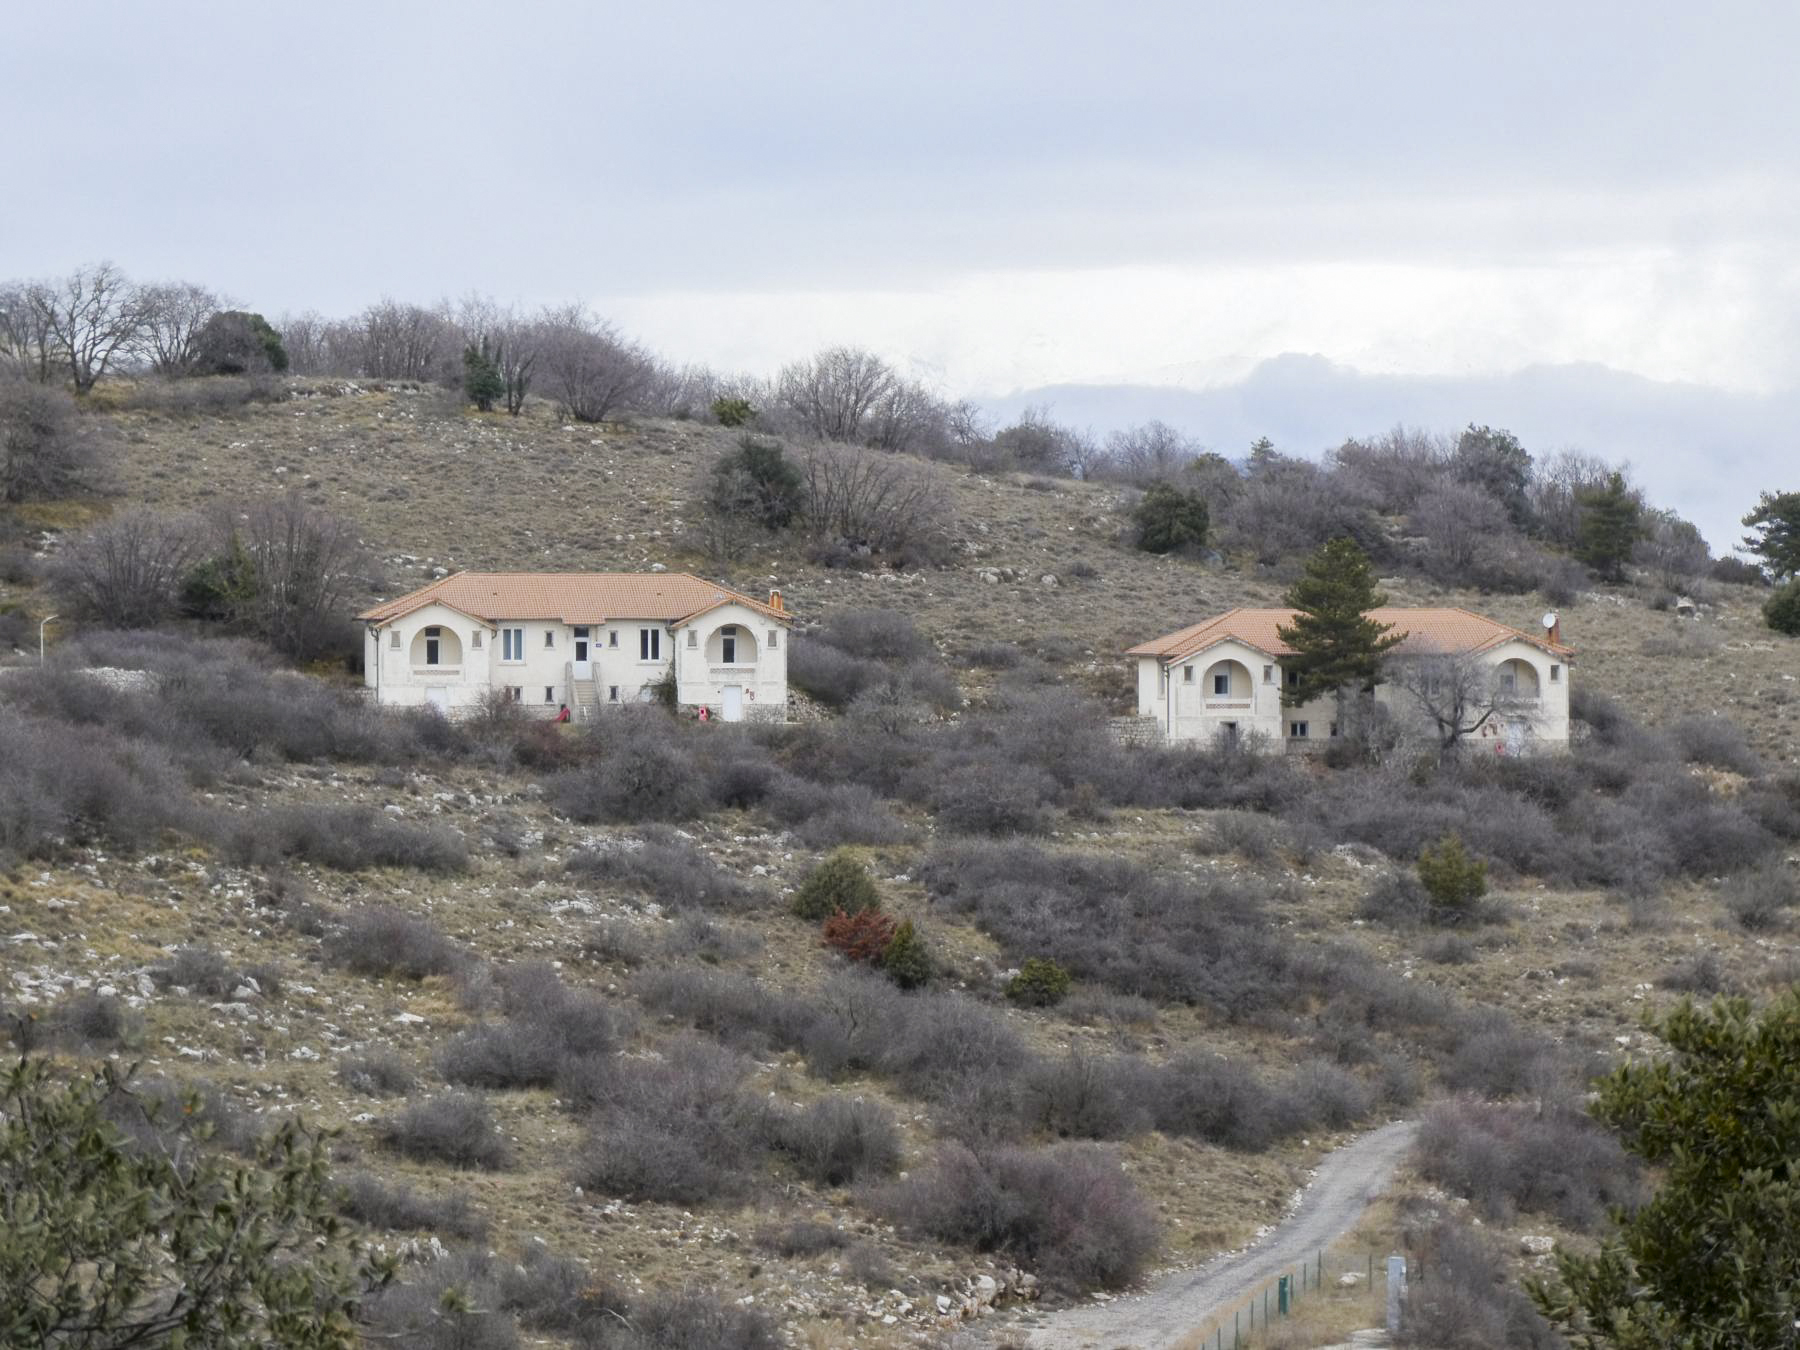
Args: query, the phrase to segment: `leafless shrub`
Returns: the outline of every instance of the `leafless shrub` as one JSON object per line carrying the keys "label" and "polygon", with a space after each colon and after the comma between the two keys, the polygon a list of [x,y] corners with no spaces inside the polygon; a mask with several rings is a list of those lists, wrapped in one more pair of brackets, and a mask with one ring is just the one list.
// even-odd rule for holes
{"label": "leafless shrub", "polygon": [[1572,1078],[1572,1065],[1553,1043],[1537,1033],[1521,1029],[1499,1013],[1472,1023],[1464,1039],[1441,1070],[1446,1087],[1458,1092],[1478,1092],[1490,1098],[1521,1096],[1561,1096]]}
{"label": "leafless shrub", "polygon": [[436,1232],[467,1240],[483,1240],[487,1231],[487,1221],[474,1208],[466,1192],[454,1191],[442,1196],[425,1195],[402,1182],[387,1183],[367,1172],[354,1172],[344,1179],[343,1214],[370,1227],[392,1230]]}
{"label": "leafless shrub", "polygon": [[824,1185],[839,1186],[891,1175],[898,1169],[901,1156],[899,1132],[891,1112],[879,1103],[835,1094],[776,1120],[772,1129],[775,1145],[805,1178]]}
{"label": "leafless shrub", "polygon": [[610,1056],[624,1037],[621,1018],[604,998],[567,989],[549,966],[536,963],[507,971],[502,980],[509,1021],[476,1026],[458,1034],[440,1053],[439,1066],[450,1083],[487,1088],[550,1087],[573,1061]]}
{"label": "leafless shrub", "polygon": [[1425,1177],[1472,1201],[1485,1219],[1509,1220],[1518,1212],[1543,1213],[1580,1230],[1598,1225],[1609,1206],[1633,1203],[1641,1193],[1639,1170],[1614,1137],[1576,1110],[1558,1106],[1508,1106],[1464,1101],[1437,1106],[1427,1112],[1414,1150],[1414,1163]]}
{"label": "leafless shrub", "polygon": [[1110,1152],[1096,1145],[1066,1144],[1038,1151],[999,1149],[982,1158],[959,1144],[943,1147],[934,1161],[888,1191],[883,1205],[902,1225],[943,1241],[999,1253],[1029,1265],[1051,1286],[1074,1292],[1123,1286],[1138,1276],[1155,1243],[1155,1224],[1151,1211]]}
{"label": "leafless shrub", "polygon": [[1147,1098],[1151,1090],[1150,1077],[1141,1061],[1121,1057],[1099,1058],[1073,1052],[1059,1059],[1040,1061],[1025,1071],[1021,1085],[1022,1107],[1026,1124],[1060,1138],[1108,1140],[1126,1139],[1147,1129],[1152,1116]]}
{"label": "leafless shrub", "polygon": [[1408,1290],[1407,1311],[1402,1323],[1399,1345],[1432,1350],[1560,1350],[1567,1343],[1543,1320],[1524,1293],[1514,1286],[1492,1241],[1456,1219],[1443,1219],[1422,1235],[1420,1246],[1429,1277]]}
{"label": "leafless shrub", "polygon": [[490,1257],[484,1253],[465,1251],[411,1267],[407,1281],[392,1283],[363,1299],[358,1310],[359,1332],[374,1344],[395,1344],[410,1350],[517,1350],[520,1343],[513,1313],[501,1307],[500,1278]]}
{"label": "leafless shrub", "polygon": [[857,442],[878,406],[892,395],[901,383],[891,368],[872,352],[841,346],[825,349],[809,360],[788,364],[776,379],[776,396],[785,409],[813,437],[822,441]]}
{"label": "leafless shrub", "polygon": [[433,922],[390,907],[382,906],[352,913],[341,932],[328,945],[328,953],[335,962],[354,973],[369,976],[394,976],[415,980],[454,973],[470,959],[466,951],[446,937]]}
{"label": "leafless shrub", "polygon": [[636,710],[605,719],[591,732],[603,758],[600,762],[559,773],[547,781],[546,794],[556,808],[580,822],[683,821],[701,815],[708,804],[708,783],[680,727],[656,709]]}
{"label": "leafless shrub", "polygon": [[722,869],[690,843],[669,832],[649,835],[636,847],[585,848],[570,856],[567,869],[591,880],[604,881],[640,890],[666,905],[681,908],[693,906],[715,909],[741,908],[755,898],[751,887]]}
{"label": "leafless shrub", "polygon": [[538,325],[537,340],[542,383],[564,417],[587,423],[604,421],[612,412],[631,407],[650,388],[656,370],[653,361],[644,349],[620,336],[613,326],[595,317],[577,304],[546,312]]}
{"label": "leafless shrub", "polygon": [[758,1231],[754,1239],[758,1247],[788,1259],[816,1256],[828,1251],[841,1250],[851,1244],[851,1237],[843,1230],[830,1224],[809,1220],[796,1220],[780,1226],[769,1226]]}
{"label": "leafless shrub", "polygon": [[640,926],[624,919],[606,919],[593,924],[583,938],[581,948],[583,955],[592,960],[614,963],[630,967],[641,965],[649,958],[651,946],[649,939]]}
{"label": "leafless shrub", "polygon": [[306,501],[297,491],[251,503],[239,512],[218,518],[214,568],[220,571],[225,618],[293,658],[309,659],[339,642],[351,591],[367,569],[364,551],[353,526]]}
{"label": "leafless shrub", "polygon": [[51,582],[65,605],[80,615],[117,628],[153,627],[173,612],[180,583],[199,554],[199,539],[193,522],[137,508],[116,515],[62,547],[51,568]]}
{"label": "leafless shrub", "polygon": [[411,1064],[391,1052],[376,1050],[340,1059],[336,1073],[342,1083],[352,1091],[371,1096],[405,1096],[411,1093],[417,1081]]}
{"label": "leafless shrub", "polygon": [[203,327],[224,305],[219,296],[206,287],[191,282],[174,282],[146,285],[140,289],[139,298],[142,309],[141,348],[152,369],[163,375],[179,375],[187,372],[194,356],[196,339]]}
{"label": "leafless shrub", "polygon": [[[93,992],[71,994],[44,1014],[25,1014],[26,1017],[41,1017],[41,1023],[37,1031],[44,1039],[67,1046],[94,1049],[117,1045],[135,1036],[139,1022],[120,998]],[[29,1045],[21,1045],[21,1050],[29,1049]]]}
{"label": "leafless shrub", "polygon": [[1769,931],[1783,925],[1787,913],[1800,903],[1800,883],[1796,882],[1792,870],[1775,863],[1767,863],[1728,881],[1722,893],[1727,912],[1740,927],[1751,932]]}
{"label": "leafless shrub", "polygon": [[745,1067],[737,1057],[711,1044],[691,1039],[672,1046],[662,1060],[620,1060],[609,1081],[597,1084],[587,1141],[575,1165],[574,1179],[587,1190],[635,1201],[660,1201],[688,1205],[741,1196],[748,1190],[768,1144],[763,1105],[740,1090]]}
{"label": "leafless shrub", "polygon": [[241,820],[233,820],[224,841],[228,855],[243,864],[268,865],[297,858],[348,872],[373,867],[403,867],[441,873],[465,871],[469,863],[466,843],[453,831],[442,825],[420,826],[394,820],[363,806],[293,805],[273,808]]}
{"label": "leafless shrub", "polygon": [[809,447],[799,459],[805,485],[803,524],[816,541],[834,541],[853,550],[861,549],[899,561],[928,562],[939,556],[949,516],[947,501],[935,470],[916,461],[845,445],[824,444]]}
{"label": "leafless shrub", "polygon": [[1684,760],[1753,776],[1762,771],[1760,759],[1748,745],[1740,728],[1724,716],[1691,715],[1679,719],[1668,727],[1668,732]]}
{"label": "leafless shrub", "polygon": [[162,989],[183,988],[194,994],[216,999],[225,998],[243,983],[242,975],[216,951],[206,946],[189,946],[180,947],[166,964],[151,968],[151,978]]}
{"label": "leafless shrub", "polygon": [[507,1166],[511,1152],[496,1128],[490,1110],[482,1097],[464,1092],[451,1092],[412,1103],[397,1115],[380,1123],[379,1136],[384,1145],[404,1155],[418,1160],[441,1162],[454,1166],[494,1170]]}
{"label": "leafless shrub", "polygon": [[1729,992],[1736,986],[1726,972],[1716,952],[1710,949],[1677,962],[1656,979],[1659,987],[1686,993],[1713,996]]}
{"label": "leafless shrub", "polygon": [[71,398],[59,389],[0,373],[0,502],[11,504],[40,499],[62,497],[96,488],[102,481],[112,451],[100,423],[80,417]]}

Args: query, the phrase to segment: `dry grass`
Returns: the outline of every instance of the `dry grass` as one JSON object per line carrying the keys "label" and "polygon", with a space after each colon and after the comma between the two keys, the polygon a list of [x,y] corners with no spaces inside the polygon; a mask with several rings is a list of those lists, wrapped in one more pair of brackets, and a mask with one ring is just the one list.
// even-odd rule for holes
{"label": "dry grass", "polygon": [[[520,421],[459,411],[428,392],[374,392],[261,406],[206,420],[121,411],[123,499],[176,509],[293,488],[351,519],[388,563],[387,595],[420,583],[432,568],[712,568],[680,542],[695,510],[692,481],[732,438],[696,423],[565,429],[540,408]],[[366,977],[323,960],[325,940],[257,900],[267,880],[196,848],[129,861],[96,852],[0,877],[0,931],[34,935],[5,947],[8,1001],[110,984],[129,994],[134,972],[168,960],[168,949],[201,941],[239,965],[276,961],[287,973],[281,1002],[226,1017],[200,999],[150,998],[136,1047],[148,1071],[204,1078],[264,1117],[294,1111],[345,1130],[346,1149],[393,1179],[442,1192],[443,1169],[378,1153],[374,1114],[391,1110],[337,1080],[338,1059],[381,1048],[411,1065],[425,1094],[444,1090],[434,1059],[450,1036],[484,1016],[477,991],[450,974],[409,981]],[[1300,867],[1217,850],[1205,813],[1115,809],[1105,820],[1054,819],[1044,847],[1116,854],[1174,873],[1241,875],[1267,888],[1278,925],[1296,941],[1347,938],[1408,977],[1498,1007],[1565,1043],[1604,1052],[1641,1043],[1640,1017],[1678,997],[1655,977],[1708,951],[1725,979],[1748,988],[1794,976],[1786,932],[1751,934],[1728,924],[1715,886],[1682,882],[1643,904],[1525,879],[1500,896],[1509,918],[1468,935],[1474,960],[1454,965],[1426,959],[1431,932],[1398,932],[1356,919],[1374,871],[1327,851]],[[838,609],[880,605],[905,611],[942,652],[1004,642],[1123,708],[1131,687],[1118,650],[1229,605],[1277,602],[1276,578],[1140,555],[1120,545],[1119,493],[1104,486],[1057,482],[1053,491],[946,470],[960,548],[953,567],[899,578],[820,570],[783,545],[734,565],[727,579],[747,588],[779,585],[804,624]],[[573,825],[547,808],[525,779],[467,766],[395,772],[354,766],[265,765],[217,790],[222,807],[363,803],[463,830],[475,856],[467,875],[293,870],[328,916],[387,904],[429,920],[485,963],[559,960],[567,984],[629,1004],[626,969],[582,949],[596,923],[639,935],[653,964],[678,923],[632,886],[564,870],[581,846],[632,831]],[[753,1240],[771,1219],[763,1202],[705,1208],[615,1204],[576,1193],[567,1168],[584,1130],[545,1090],[490,1093],[513,1166],[459,1177],[501,1253],[541,1240],[639,1289],[693,1285],[780,1310],[798,1343],[821,1346],[902,1343],[867,1310],[878,1301],[834,1252],[776,1259]],[[1794,644],[1762,629],[1752,593],[1721,587],[1698,621],[1654,614],[1632,593],[1595,593],[1563,609],[1563,633],[1582,653],[1574,674],[1657,724],[1714,711],[1735,718],[1768,765],[1793,768],[1800,739]],[[1134,1052],[1156,1060],[1210,1048],[1281,1070],[1318,1053],[1305,1024],[1230,1025],[1193,1007],[1161,1007],[1149,1023],[1079,1022],[1071,1009],[1017,1010],[996,996],[1009,963],[971,923],[937,914],[913,875],[931,845],[931,821],[903,807],[916,842],[864,849],[888,912],[920,922],[938,956],[1041,1054]],[[1121,1146],[1163,1229],[1159,1266],[1186,1265],[1242,1243],[1275,1217],[1332,1137],[1322,1131],[1253,1156],[1150,1133]],[[782,897],[820,855],[736,812],[682,826],[711,864],[767,890],[737,921],[762,941],[718,961],[777,990],[811,989],[835,963]],[[788,1178],[774,1198],[781,1215],[838,1226],[893,1266],[907,1295],[927,1301],[982,1266],[979,1257],[906,1239],[872,1217],[848,1191]],[[1529,629],[1546,606],[1537,596],[1482,597],[1408,580],[1389,584],[1395,604],[1460,603]],[[897,1114],[905,1167],[922,1163],[934,1143],[931,1112],[876,1078],[853,1087]],[[790,1051],[759,1060],[745,1089],[796,1107],[826,1092]],[[1380,1320],[1329,1282],[1284,1333],[1326,1336]],[[1391,1248],[1400,1229],[1392,1214],[1343,1246],[1346,1262]],[[33,528],[77,526],[97,509],[80,502],[33,510]],[[488,821],[503,816],[519,846],[510,853],[479,844]],[[650,1053],[670,1028],[647,1018],[630,1051]],[[985,584],[980,566],[1016,567],[1025,581]],[[12,589],[0,601],[46,613],[41,595]],[[986,668],[959,673],[977,694],[998,676]]]}

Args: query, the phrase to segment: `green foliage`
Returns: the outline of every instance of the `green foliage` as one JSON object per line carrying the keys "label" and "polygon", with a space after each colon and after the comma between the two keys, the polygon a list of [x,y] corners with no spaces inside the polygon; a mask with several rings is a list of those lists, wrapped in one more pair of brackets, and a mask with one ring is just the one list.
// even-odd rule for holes
{"label": "green foliage", "polygon": [[1605,486],[1584,491],[1577,495],[1581,510],[1575,553],[1577,558],[1604,578],[1617,581],[1623,578],[1623,570],[1643,532],[1641,504],[1628,488],[1621,473],[1614,471]]}
{"label": "green foliage", "polygon": [[225,552],[203,560],[192,569],[183,580],[180,593],[180,609],[188,617],[218,622],[227,621],[254,601],[257,589],[256,568],[239,535],[234,532]]}
{"label": "green foliage", "polygon": [[1763,607],[1765,621],[1771,629],[1792,636],[1800,636],[1800,576],[1776,590]]}
{"label": "green foliage", "polygon": [[1283,706],[1296,706],[1350,689],[1373,689],[1384,653],[1402,640],[1400,635],[1367,617],[1367,611],[1385,604],[1387,597],[1376,588],[1370,559],[1353,540],[1341,536],[1326,543],[1308,559],[1303,575],[1287,592],[1286,603],[1298,611],[1291,626],[1277,627],[1278,635],[1296,651],[1286,662],[1286,669],[1295,673],[1298,681],[1284,691]]}
{"label": "green foliage", "polygon": [[1773,493],[1763,492],[1756,509],[1743,517],[1742,523],[1753,531],[1744,538],[1744,545],[1763,559],[1770,572],[1777,580],[1800,576],[1800,492]]}
{"label": "green foliage", "polygon": [[728,428],[736,428],[754,421],[759,412],[746,398],[722,396],[713,401],[710,407],[712,414],[721,425]]}
{"label": "green foliage", "polygon": [[1559,1282],[1532,1287],[1539,1308],[1580,1346],[1621,1350],[1759,1350],[1793,1346],[1800,1319],[1800,1072],[1800,989],[1791,988],[1757,1014],[1746,999],[1717,1000],[1708,1010],[1684,1001],[1654,1028],[1673,1053],[1654,1062],[1623,1066],[1601,1083],[1593,1113],[1620,1132],[1627,1148],[1663,1172],[1654,1198],[1633,1212],[1615,1214],[1615,1232],[1595,1254],[1559,1253]]}
{"label": "green foliage", "polygon": [[1527,492],[1533,459],[1513,434],[1508,431],[1470,424],[1460,436],[1451,459],[1451,470],[1460,480],[1482,488],[1504,505],[1514,524],[1524,526],[1529,514]]}
{"label": "green foliage", "polygon": [[1434,914],[1440,921],[1467,914],[1488,891],[1487,863],[1470,855],[1457,835],[1451,834],[1441,839],[1435,847],[1428,846],[1421,850],[1417,866],[1418,878],[1431,899]]}
{"label": "green foliage", "polygon": [[885,974],[902,989],[922,988],[932,977],[933,965],[930,953],[912,921],[908,918],[899,925],[881,956],[880,965]]}
{"label": "green foliage", "polygon": [[392,1277],[392,1262],[362,1261],[361,1248],[339,1228],[326,1138],[291,1120],[261,1143],[249,1166],[183,1140],[172,1150],[130,1147],[106,1114],[147,1109],[111,1065],[71,1082],[58,1082],[43,1062],[27,1058],[8,1070],[0,1084],[0,1345],[81,1345],[99,1350],[135,1345],[236,1350],[275,1344],[309,1350],[355,1346],[353,1322],[361,1295]]}
{"label": "green foliage", "polygon": [[723,516],[746,520],[774,531],[790,525],[802,507],[805,488],[800,470],[788,460],[780,444],[747,436],[741,439],[737,450],[722,455],[713,468],[708,489],[708,503],[714,511]]}
{"label": "green foliage", "polygon": [[484,335],[479,344],[467,344],[463,355],[464,371],[463,387],[465,395],[478,411],[487,412],[492,410],[495,402],[507,392],[507,383],[502,374],[497,359],[498,352],[491,352],[488,338]]}
{"label": "green foliage", "polygon": [[840,911],[851,914],[880,909],[880,896],[866,868],[847,850],[839,848],[808,874],[793,898],[791,911],[801,918],[814,922],[822,922]]}
{"label": "green foliage", "polygon": [[1041,958],[1030,958],[1025,961],[1020,969],[1005,986],[1005,993],[1009,999],[1024,1006],[1047,1007],[1060,1002],[1069,993],[1072,983],[1070,973],[1055,961]]}
{"label": "green foliage", "polygon": [[1138,529],[1138,547],[1145,552],[1164,554],[1178,550],[1203,548],[1207,540],[1210,522],[1207,501],[1198,491],[1184,492],[1167,483],[1151,484],[1133,512]]}
{"label": "green foliage", "polygon": [[261,314],[244,311],[223,311],[212,316],[195,336],[192,369],[198,375],[223,375],[279,373],[288,369],[289,360],[279,334]]}

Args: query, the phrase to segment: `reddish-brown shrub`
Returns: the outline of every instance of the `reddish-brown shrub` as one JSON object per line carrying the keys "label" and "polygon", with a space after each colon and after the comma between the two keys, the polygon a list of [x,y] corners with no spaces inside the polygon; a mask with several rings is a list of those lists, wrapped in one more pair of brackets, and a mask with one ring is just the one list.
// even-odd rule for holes
{"label": "reddish-brown shrub", "polygon": [[855,963],[876,964],[892,941],[898,926],[895,919],[874,909],[863,909],[852,915],[840,910],[825,921],[822,930],[823,943]]}

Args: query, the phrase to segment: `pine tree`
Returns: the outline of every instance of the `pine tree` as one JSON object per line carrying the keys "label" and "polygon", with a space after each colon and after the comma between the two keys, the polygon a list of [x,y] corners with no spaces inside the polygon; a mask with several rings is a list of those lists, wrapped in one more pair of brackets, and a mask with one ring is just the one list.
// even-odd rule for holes
{"label": "pine tree", "polygon": [[1753,531],[1744,538],[1744,546],[1761,557],[1776,581],[1800,575],[1800,492],[1773,493],[1763,492],[1757,508],[1742,519],[1742,523]]}
{"label": "pine tree", "polygon": [[479,345],[469,344],[465,349],[463,358],[465,367],[464,384],[465,396],[482,412],[492,411],[496,399],[507,393],[507,383],[500,371],[496,352],[490,352],[488,339],[484,336]]}
{"label": "pine tree", "polygon": [[1284,706],[1298,706],[1329,694],[1341,697],[1350,691],[1372,689],[1378,678],[1383,655],[1403,638],[1367,616],[1368,611],[1385,604],[1387,597],[1376,588],[1370,559],[1354,541],[1344,536],[1326,543],[1308,560],[1304,573],[1284,598],[1297,612],[1291,626],[1279,626],[1276,632],[1295,651],[1285,664],[1298,678],[1284,693]]}
{"label": "pine tree", "polygon": [[1604,486],[1579,493],[1581,512],[1575,556],[1606,580],[1623,580],[1623,570],[1643,532],[1640,503],[1627,486],[1621,473],[1614,471]]}
{"label": "pine tree", "polygon": [[1210,525],[1208,503],[1199,491],[1184,492],[1168,483],[1158,482],[1148,488],[1133,513],[1139,531],[1138,548],[1159,555],[1185,549],[1199,549],[1205,546]]}

